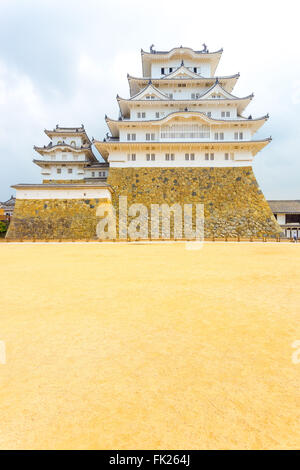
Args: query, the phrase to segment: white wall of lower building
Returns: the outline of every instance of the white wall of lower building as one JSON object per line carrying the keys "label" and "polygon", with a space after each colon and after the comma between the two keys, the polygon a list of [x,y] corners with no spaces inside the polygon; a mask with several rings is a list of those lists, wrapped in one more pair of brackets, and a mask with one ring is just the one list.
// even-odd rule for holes
{"label": "white wall of lower building", "polygon": [[284,214],[277,214],[277,220],[279,224],[280,225],[284,225],[286,222],[286,215]]}
{"label": "white wall of lower building", "polygon": [[55,189],[47,188],[43,189],[37,188],[25,188],[21,189],[16,189],[16,199],[43,199],[41,200],[55,199],[101,199],[102,198],[111,200],[111,193],[108,189],[104,188],[97,188],[59,189]]}

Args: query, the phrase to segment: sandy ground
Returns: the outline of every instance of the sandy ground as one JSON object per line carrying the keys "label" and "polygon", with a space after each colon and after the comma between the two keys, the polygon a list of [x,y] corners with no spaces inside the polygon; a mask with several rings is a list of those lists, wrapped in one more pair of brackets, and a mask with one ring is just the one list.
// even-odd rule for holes
{"label": "sandy ground", "polygon": [[300,444],[300,365],[292,362],[292,343],[300,338],[300,244],[209,243],[200,251],[187,251],[184,244],[150,245],[87,244],[71,245],[0,244],[1,265],[0,284],[1,295],[0,338],[6,345],[6,364],[0,364],[0,448],[52,449],[261,449],[298,448]]}

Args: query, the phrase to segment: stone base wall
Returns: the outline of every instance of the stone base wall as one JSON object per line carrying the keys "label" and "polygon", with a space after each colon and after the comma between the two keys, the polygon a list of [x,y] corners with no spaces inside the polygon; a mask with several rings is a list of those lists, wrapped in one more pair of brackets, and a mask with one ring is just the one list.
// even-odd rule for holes
{"label": "stone base wall", "polygon": [[96,227],[99,220],[96,215],[96,210],[102,204],[111,202],[105,199],[73,199],[65,200],[55,199],[51,200],[23,199],[17,199],[14,212],[6,237],[10,239],[30,239],[34,238],[41,239],[83,239],[87,238],[92,239],[96,238]]}
{"label": "stone base wall", "polygon": [[118,208],[118,197],[122,195],[128,197],[128,204],[137,203],[142,203],[147,206],[150,215],[150,205],[166,203],[170,205],[177,203],[181,204],[188,203],[203,203],[205,216],[205,237],[242,237],[278,236],[282,231],[272,213],[270,208],[258,186],[252,167],[238,167],[220,168],[212,167],[210,168],[110,168],[107,183],[111,185],[114,191],[113,196],[113,203],[116,209]]}

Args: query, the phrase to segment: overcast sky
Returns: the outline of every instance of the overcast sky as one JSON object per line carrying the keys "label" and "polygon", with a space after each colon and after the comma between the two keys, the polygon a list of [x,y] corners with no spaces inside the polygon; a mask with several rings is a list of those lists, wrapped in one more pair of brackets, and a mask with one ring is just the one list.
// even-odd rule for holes
{"label": "overcast sky", "polygon": [[140,49],[148,50],[152,42],[157,50],[167,50],[181,45],[197,49],[205,42],[211,51],[224,47],[224,52],[216,73],[229,75],[239,71],[241,75],[233,94],[244,97],[254,91],[255,97],[245,113],[257,117],[270,113],[270,119],[258,133],[256,137],[273,137],[272,143],[255,157],[254,172],[267,199],[300,199],[300,146],[299,123],[300,100],[299,20],[296,8],[298,2],[290,0],[284,2],[263,0],[247,2],[233,0],[208,2],[200,1],[154,0],[148,1],[122,0],[0,0],[0,200],[6,200],[13,192],[9,185],[17,183],[37,183],[41,181],[40,169],[31,162],[35,155],[32,145],[44,145],[50,142],[42,130],[56,125],[73,126],[84,124],[89,136],[101,140],[107,131],[104,115],[116,118],[119,112],[115,96],[129,97],[127,73],[141,77]]}

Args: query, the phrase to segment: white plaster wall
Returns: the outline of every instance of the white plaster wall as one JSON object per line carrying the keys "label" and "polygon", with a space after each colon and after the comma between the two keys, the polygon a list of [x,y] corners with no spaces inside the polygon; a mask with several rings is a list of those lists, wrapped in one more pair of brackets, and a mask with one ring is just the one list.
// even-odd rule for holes
{"label": "white plaster wall", "polygon": [[286,222],[286,215],[284,214],[277,214],[277,220],[280,225],[284,225]]}
{"label": "white plaster wall", "polygon": [[[56,166],[51,166],[48,168],[43,168],[41,172],[43,179],[60,179],[58,180],[82,179],[84,176],[84,170],[82,166],[70,165],[69,167],[67,166],[63,167],[59,165],[54,165]],[[68,173],[68,168],[71,168],[73,170],[72,173]],[[57,173],[57,168],[61,168],[61,173]]]}
{"label": "white plaster wall", "polygon": [[81,161],[86,161],[88,160],[85,153],[77,152],[73,152],[70,150],[63,152],[61,150],[57,149],[55,151],[43,154],[41,157],[42,160],[49,161],[69,161],[67,160],[74,161],[72,160]]}
{"label": "white plaster wall", "polygon": [[70,137],[66,136],[54,136],[52,139],[52,141],[53,145],[57,145],[57,144],[60,140],[61,142],[63,141],[67,144],[71,145],[71,142],[74,142],[74,140],[77,147],[82,145],[82,138],[79,136],[75,136]]}
{"label": "white plaster wall", "polygon": [[[157,62],[151,63],[151,77],[155,78],[159,78],[165,76],[161,74],[161,68],[164,67],[166,73],[169,73],[170,66],[174,70],[181,66],[182,59],[177,58],[179,59],[164,60]],[[211,77],[211,68],[209,63],[202,61],[201,63],[199,60],[187,59],[183,58],[185,67],[197,67],[198,69],[197,73],[205,77]]]}
{"label": "white plaster wall", "polygon": [[[150,106],[148,103],[137,105],[133,103],[131,105],[130,119],[127,121],[134,120],[139,120],[137,121],[156,119],[156,112],[158,112],[162,115],[159,117],[163,117],[162,113],[166,116],[174,112],[183,111],[187,107],[189,111],[193,111],[200,112],[204,113],[211,112],[211,117],[218,119],[222,119],[231,120],[237,118],[237,110],[236,106],[231,105],[229,106],[224,103],[224,105],[218,105],[213,102],[211,104],[204,105],[200,103],[195,103],[193,102],[181,105],[175,102],[171,104],[165,105],[160,102],[153,100]],[[223,112],[230,111],[230,117],[221,117],[222,110]],[[145,118],[138,118],[138,113],[143,113],[141,112],[145,112]]]}
{"label": "white plaster wall", "polygon": [[111,194],[109,190],[105,188],[101,188],[67,189],[53,189],[49,188],[45,189],[31,189],[16,189],[16,195],[17,199],[40,199],[44,200],[49,199],[72,199],[95,198],[105,198],[111,200]]}
{"label": "white plaster wall", "polygon": [[85,177],[91,178],[95,177],[96,178],[104,178],[108,176],[108,170],[100,169],[85,169],[84,173]]}
{"label": "white plaster wall", "polygon": [[[247,166],[252,164],[253,157],[251,152],[234,152],[234,160],[225,160],[225,153],[233,153],[229,151],[206,151],[196,152],[192,150],[187,150],[183,152],[170,151],[166,152],[157,152],[153,150],[142,152],[137,152],[133,150],[131,152],[125,151],[123,153],[119,152],[114,152],[109,155],[109,162],[111,167],[192,167],[203,166],[207,167],[222,166],[228,167],[235,166]],[[174,153],[176,159],[172,161],[165,161],[165,153]],[[194,153],[195,157],[195,160],[185,160],[185,153]],[[146,153],[155,154],[155,161],[147,161],[146,157]],[[205,160],[205,153],[214,153],[214,160]],[[132,160],[131,154],[136,154],[136,160]],[[130,159],[128,161],[128,154]]]}
{"label": "white plaster wall", "polygon": [[[250,129],[242,129],[238,127],[236,128],[228,129],[221,126],[210,126],[210,139],[206,138],[202,139],[197,138],[197,139],[184,138],[182,139],[178,138],[174,139],[174,142],[196,141],[215,141],[215,132],[224,133],[224,141],[235,141],[235,132],[243,132],[243,141],[251,140],[252,137]],[[120,142],[127,142],[127,134],[136,134],[136,142],[146,142],[146,134],[155,134],[155,141],[170,141],[169,137],[166,139],[161,138],[161,127],[155,125],[147,127],[145,122],[145,129],[136,128],[120,129]],[[177,125],[184,124],[192,124],[187,122],[184,121],[180,122],[176,122]],[[171,125],[175,123],[170,121],[163,125]]]}

